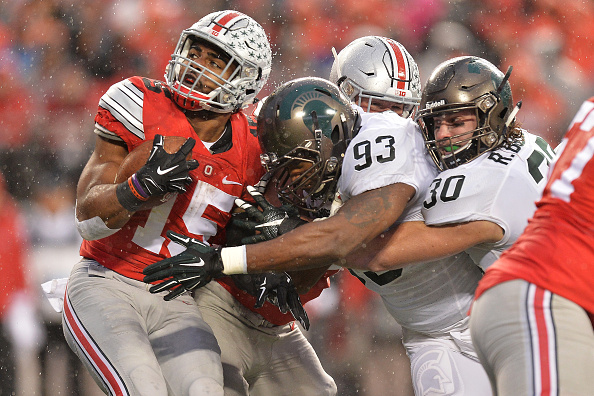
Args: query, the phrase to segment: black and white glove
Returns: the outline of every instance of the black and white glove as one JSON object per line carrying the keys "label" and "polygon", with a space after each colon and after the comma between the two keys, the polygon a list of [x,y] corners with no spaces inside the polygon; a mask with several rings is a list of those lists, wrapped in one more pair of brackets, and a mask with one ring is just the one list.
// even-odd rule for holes
{"label": "black and white glove", "polygon": [[[232,218],[228,223],[226,227],[226,246],[239,246],[259,242],[252,237],[258,235],[255,227],[258,223],[253,222],[247,212],[238,212],[232,214]],[[254,187],[259,193],[264,194],[267,186],[272,176],[272,173],[268,172],[263,175]],[[244,202],[242,199],[240,202]]]}
{"label": "black and white glove", "polygon": [[278,307],[282,313],[290,312],[297,321],[308,331],[310,325],[309,318],[302,304],[296,288],[291,278],[288,274],[284,273],[272,273],[254,274],[253,278],[256,283],[257,291],[257,300],[254,307],[261,308],[267,300]]}
{"label": "black and white glove", "polygon": [[222,275],[223,265],[219,249],[215,249],[196,239],[167,230],[167,235],[170,240],[185,247],[186,250],[174,256],[167,258],[145,267],[143,271],[144,276],[143,281],[149,283],[160,281],[149,289],[150,293],[158,293],[166,290],[170,291],[163,299],[168,301],[187,291],[204,286],[214,278]]}
{"label": "black and white glove", "polygon": [[299,226],[308,222],[299,217],[299,213],[297,208],[290,205],[284,204],[279,207],[274,206],[268,202],[260,192],[254,187],[248,185],[247,190],[254,199],[259,209],[251,204],[238,198],[234,201],[241,209],[245,210],[249,219],[245,219],[238,216],[231,219],[233,226],[246,230],[254,232],[259,231],[260,234],[245,237],[240,241],[244,244],[256,243],[269,240],[286,233]]}
{"label": "black and white glove", "polygon": [[153,147],[146,164],[127,180],[119,184],[116,191],[119,202],[129,211],[135,211],[151,196],[164,194],[169,192],[176,193],[182,193],[186,191],[186,185],[192,181],[189,175],[190,171],[198,167],[198,162],[194,159],[186,160],[187,156],[192,150],[196,142],[194,138],[188,138],[176,153],[170,154],[164,149],[164,136],[157,134],[153,140]]}
{"label": "black and white glove", "polygon": [[270,172],[266,172],[254,186],[257,191],[261,194],[264,194],[266,190],[267,186],[269,182],[272,178],[272,173]]}

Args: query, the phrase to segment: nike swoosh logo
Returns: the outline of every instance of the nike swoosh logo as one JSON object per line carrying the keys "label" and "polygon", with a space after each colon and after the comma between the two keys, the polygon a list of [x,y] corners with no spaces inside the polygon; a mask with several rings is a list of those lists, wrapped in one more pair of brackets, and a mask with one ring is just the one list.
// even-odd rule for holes
{"label": "nike swoosh logo", "polygon": [[262,228],[272,226],[279,226],[282,222],[284,219],[285,218],[281,219],[280,219],[265,223],[255,226],[255,228]]}
{"label": "nike swoosh logo", "polygon": [[203,267],[205,263],[201,258],[198,262],[190,263],[181,263],[178,265],[182,266],[197,267]]}
{"label": "nike swoosh logo", "polygon": [[233,181],[228,180],[227,177],[229,176],[225,176],[222,180],[222,183],[228,185],[242,185],[241,183]]}
{"label": "nike swoosh logo", "polygon": [[161,167],[159,166],[156,171],[158,175],[163,175],[177,168],[179,166],[177,165],[174,166],[166,169],[161,169]]}

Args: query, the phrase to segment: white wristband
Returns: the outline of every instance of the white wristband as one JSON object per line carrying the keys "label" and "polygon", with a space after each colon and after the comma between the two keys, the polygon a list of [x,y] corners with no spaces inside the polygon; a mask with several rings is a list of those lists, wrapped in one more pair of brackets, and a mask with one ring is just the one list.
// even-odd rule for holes
{"label": "white wristband", "polygon": [[227,275],[240,274],[247,274],[246,246],[244,244],[243,246],[231,247],[226,247],[221,250],[221,258],[224,266],[223,273]]}

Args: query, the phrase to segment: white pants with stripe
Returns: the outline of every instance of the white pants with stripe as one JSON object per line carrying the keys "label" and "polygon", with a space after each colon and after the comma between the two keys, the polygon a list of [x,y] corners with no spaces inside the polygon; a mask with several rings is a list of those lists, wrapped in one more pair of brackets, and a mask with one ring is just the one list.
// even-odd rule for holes
{"label": "white pants with stripe", "polygon": [[489,380],[473,348],[468,327],[468,318],[465,318],[450,330],[431,334],[426,334],[403,328],[403,344],[411,362],[411,377],[413,384],[415,396],[491,396]]}
{"label": "white pants with stripe", "polygon": [[163,301],[163,293],[154,295],[148,292],[149,285],[120,275],[103,267],[94,261],[84,259],[74,267],[69,279],[64,300],[63,329],[68,344],[83,362],[97,383],[106,394],[117,396],[190,396],[223,395],[223,374],[218,343],[210,328],[204,321],[191,296],[187,293],[170,302]]}
{"label": "white pants with stripe", "polygon": [[478,355],[489,376],[495,395],[502,396],[520,396],[524,395],[545,396],[551,395],[578,396],[594,395],[594,333],[591,322],[585,310],[571,301],[523,280],[515,280],[502,283],[486,291],[474,304],[471,315],[471,336]]}

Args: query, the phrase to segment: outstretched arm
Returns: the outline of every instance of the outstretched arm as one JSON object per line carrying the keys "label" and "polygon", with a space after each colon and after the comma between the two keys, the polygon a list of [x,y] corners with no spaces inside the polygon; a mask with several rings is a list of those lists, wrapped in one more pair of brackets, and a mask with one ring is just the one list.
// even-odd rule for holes
{"label": "outstretched arm", "polygon": [[406,222],[391,230],[380,235],[363,247],[354,251],[348,255],[344,266],[348,268],[370,270],[375,272],[400,268],[408,265],[445,258],[463,251],[480,243],[496,243],[504,237],[503,228],[492,222],[483,220],[457,224],[440,226],[429,226],[422,222]]}
{"label": "outstretched arm", "polygon": [[[272,240],[244,247],[246,254],[247,272],[255,272],[298,269],[321,267],[345,259],[353,250],[370,241],[394,223],[402,213],[408,201],[414,194],[414,188],[405,184],[397,183],[365,192],[348,200],[335,215],[323,220],[306,224]],[[231,254],[231,260],[237,260],[233,262],[225,262],[229,257],[223,248],[223,263],[225,267],[225,273],[236,271],[241,272],[242,263]]]}
{"label": "outstretched arm", "polygon": [[264,272],[319,268],[345,259],[349,253],[372,240],[396,221],[415,192],[414,188],[406,184],[396,183],[360,194],[346,202],[335,215],[325,219],[300,226],[272,240],[247,246],[226,247],[221,250],[212,248],[191,238],[168,231],[168,238],[185,246],[186,250],[179,254],[152,264],[143,269],[144,281],[149,283],[160,281],[151,288],[151,293],[169,289],[179,289],[180,284],[187,290],[206,284],[214,276]]}

